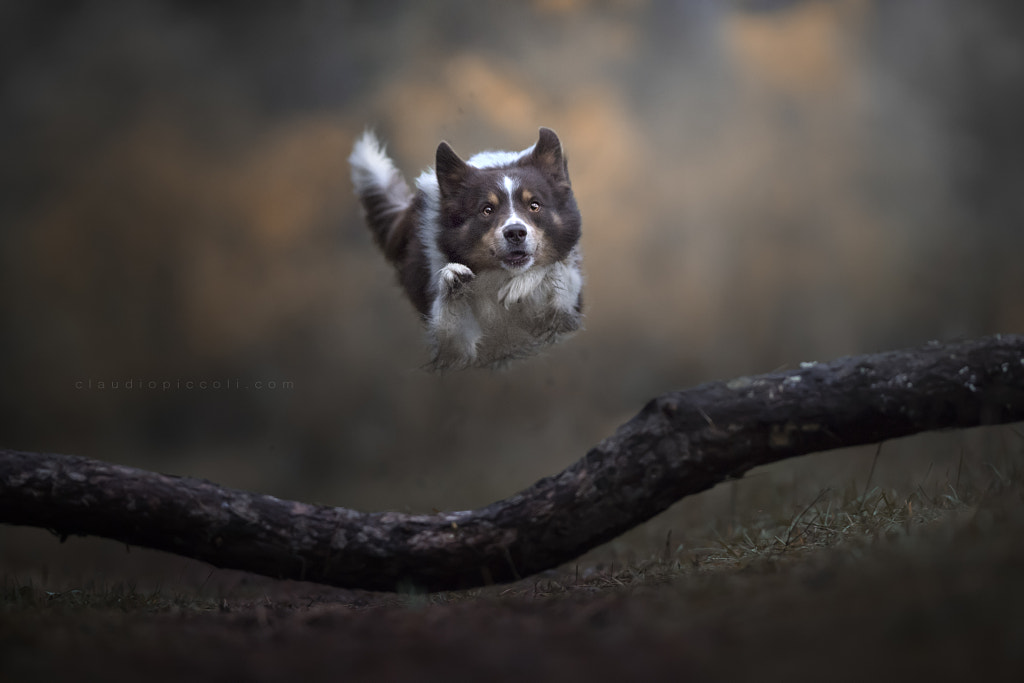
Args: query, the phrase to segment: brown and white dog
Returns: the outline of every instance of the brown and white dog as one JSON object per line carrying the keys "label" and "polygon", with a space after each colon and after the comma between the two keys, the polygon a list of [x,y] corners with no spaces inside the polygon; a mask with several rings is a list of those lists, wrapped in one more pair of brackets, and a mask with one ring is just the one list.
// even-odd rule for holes
{"label": "brown and white dog", "polygon": [[373,133],[367,132],[355,143],[350,159],[353,182],[375,241],[396,269],[399,281],[426,324],[434,368],[498,367],[513,359],[525,357],[579,329],[581,322],[581,217],[574,198],[560,141],[552,130],[541,127],[537,143],[521,152],[485,151],[463,161],[445,141],[436,150],[436,165],[419,176],[413,193]]}

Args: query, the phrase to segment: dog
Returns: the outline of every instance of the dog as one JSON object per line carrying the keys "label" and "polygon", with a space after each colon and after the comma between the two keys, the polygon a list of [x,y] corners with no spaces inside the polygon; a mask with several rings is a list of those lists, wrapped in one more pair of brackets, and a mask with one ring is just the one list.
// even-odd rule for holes
{"label": "dog", "polygon": [[369,130],[358,139],[349,158],[353,183],[373,239],[397,272],[399,283],[425,323],[432,358],[428,364],[433,370],[503,367],[513,360],[527,357],[579,330],[582,322],[581,218],[571,185],[561,143],[554,130],[540,128],[537,143],[520,152],[483,151],[464,162],[444,140],[437,147],[434,167],[421,173],[412,192],[375,135]]}

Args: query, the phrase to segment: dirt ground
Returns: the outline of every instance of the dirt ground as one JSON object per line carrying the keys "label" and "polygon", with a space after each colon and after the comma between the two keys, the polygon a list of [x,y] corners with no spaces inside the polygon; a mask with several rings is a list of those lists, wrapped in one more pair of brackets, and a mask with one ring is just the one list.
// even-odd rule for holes
{"label": "dirt ground", "polygon": [[[599,553],[573,565],[510,585],[456,593],[394,595],[348,591],[215,570],[196,562],[110,544],[89,551],[121,560],[117,565],[84,581],[5,562],[0,610],[0,680],[206,681],[609,680],[653,681],[662,680],[1019,680],[1024,671],[1024,545],[1024,488],[1013,482],[981,493],[973,500],[909,497],[896,503],[882,493],[869,503],[875,511],[892,501],[886,520],[869,525],[864,501],[849,501],[843,511],[822,499],[815,512],[796,516],[787,527],[759,528],[756,521],[700,548],[671,552],[650,548],[650,559],[618,562]],[[74,539],[63,547],[39,530],[6,530],[7,537],[49,553],[75,553]]]}

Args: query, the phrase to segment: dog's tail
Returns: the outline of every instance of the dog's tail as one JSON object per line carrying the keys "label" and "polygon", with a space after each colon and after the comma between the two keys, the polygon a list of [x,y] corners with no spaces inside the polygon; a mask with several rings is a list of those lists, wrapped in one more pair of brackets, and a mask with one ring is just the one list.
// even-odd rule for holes
{"label": "dog's tail", "polygon": [[349,159],[354,187],[365,213],[366,220],[376,243],[390,259],[395,259],[403,246],[396,244],[398,225],[413,199],[413,194],[392,161],[386,154],[382,145],[371,131],[367,130],[356,142]]}

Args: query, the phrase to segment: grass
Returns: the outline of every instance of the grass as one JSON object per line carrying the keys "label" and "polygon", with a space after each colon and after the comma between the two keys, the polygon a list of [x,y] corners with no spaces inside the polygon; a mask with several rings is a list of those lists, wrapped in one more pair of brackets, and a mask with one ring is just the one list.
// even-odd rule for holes
{"label": "grass", "polygon": [[375,594],[265,579],[185,561],[171,567],[166,555],[145,555],[166,569],[126,581],[113,572],[87,571],[78,579],[38,570],[0,575],[0,679],[5,680],[362,680],[678,680],[688,678],[716,680],[1013,679],[1024,670],[1024,629],[1017,625],[1024,606],[1024,550],[1018,540],[1024,532],[1024,480],[1018,455],[990,461],[964,457],[945,479],[928,470],[903,489],[873,482],[877,454],[864,484],[822,488],[802,501],[781,495],[774,507],[739,507],[732,516],[672,527],[656,541],[610,544],[575,563],[510,585],[432,594]]}
{"label": "grass", "polygon": [[133,584],[124,582],[104,583],[88,582],[81,587],[58,591],[48,590],[43,586],[36,586],[31,578],[23,582],[4,576],[0,589],[0,606],[7,611],[22,610],[45,610],[62,611],[85,610],[117,610],[127,613],[156,613],[180,611],[201,611],[216,610],[217,603],[209,599],[198,598],[188,593],[167,594],[160,588],[142,592]]}

